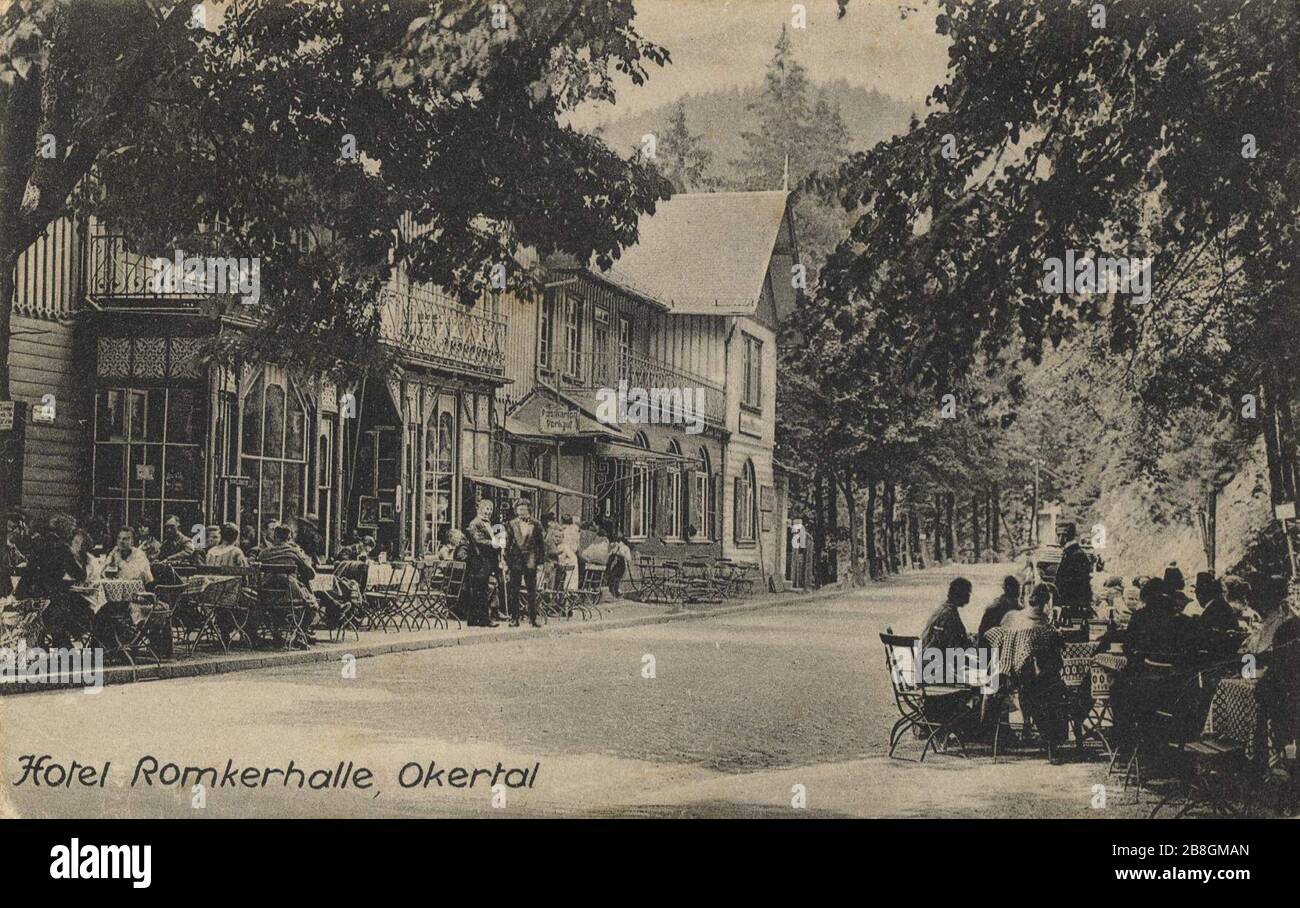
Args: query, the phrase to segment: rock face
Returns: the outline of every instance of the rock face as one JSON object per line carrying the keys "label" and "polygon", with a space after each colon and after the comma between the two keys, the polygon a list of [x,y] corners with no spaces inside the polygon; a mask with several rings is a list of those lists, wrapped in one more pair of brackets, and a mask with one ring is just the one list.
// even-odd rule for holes
{"label": "rock face", "polygon": [[[1156,574],[1169,562],[1176,561],[1189,581],[1197,571],[1207,568],[1201,533],[1194,513],[1200,502],[1187,502],[1185,521],[1175,524],[1157,524],[1151,519],[1147,505],[1135,487],[1130,486],[1103,496],[1096,507],[1107,529],[1105,556],[1107,572],[1130,576],[1137,574]],[[1228,574],[1243,557],[1250,542],[1269,526],[1273,520],[1269,495],[1266,454],[1261,440],[1244,466],[1219,494],[1217,505],[1217,574]]]}

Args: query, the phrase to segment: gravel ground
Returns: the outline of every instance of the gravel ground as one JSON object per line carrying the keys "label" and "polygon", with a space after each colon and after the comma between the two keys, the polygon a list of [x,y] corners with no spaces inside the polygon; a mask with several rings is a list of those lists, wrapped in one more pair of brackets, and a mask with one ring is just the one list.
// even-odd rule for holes
{"label": "gravel ground", "polygon": [[[377,784],[366,792],[212,787],[205,794],[205,814],[276,816],[566,814],[656,816],[1114,816],[1141,813],[1111,788],[1104,811],[1091,807],[1104,767],[1096,762],[1053,767],[1032,753],[992,762],[987,755],[929,757],[924,764],[887,759],[886,736],[896,714],[877,634],[889,625],[899,632],[918,632],[956,571],[938,568],[831,598],[734,615],[591,633],[356,659],[356,677],[345,679],[341,663],[110,687],[98,695],[56,692],[0,700],[3,789],[1,811],[27,816],[194,815],[190,788],[128,786],[136,760],[147,754],[183,765],[221,765],[333,767],[340,759],[373,768]],[[540,767],[532,788],[504,790],[505,804],[494,806],[485,774],[469,789],[401,787],[402,766],[434,760],[439,767]],[[58,761],[114,762],[104,787],[52,789],[10,785],[20,776],[19,755],[49,753]],[[977,584],[965,618],[973,627],[984,604],[994,598],[1004,566],[977,566],[965,571]],[[791,809],[798,792],[806,799],[806,811]]]}

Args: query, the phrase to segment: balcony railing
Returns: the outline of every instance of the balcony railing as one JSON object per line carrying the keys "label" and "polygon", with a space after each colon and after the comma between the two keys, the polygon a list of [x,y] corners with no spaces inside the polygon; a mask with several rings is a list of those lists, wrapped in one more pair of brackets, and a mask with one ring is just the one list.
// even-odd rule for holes
{"label": "balcony railing", "polygon": [[725,393],[722,387],[695,374],[654,358],[635,353],[625,354],[614,351],[577,351],[555,350],[552,354],[549,366],[562,390],[594,390],[602,388],[618,390],[620,381],[626,382],[628,388],[655,389],[694,389],[695,394],[703,393],[704,420],[715,425],[725,425]]}
{"label": "balcony railing", "polygon": [[385,289],[381,294],[381,338],[401,350],[452,368],[464,368],[478,373],[499,376],[505,373],[506,321],[502,316],[466,307],[453,299],[425,289],[412,287],[399,290]]}
{"label": "balcony railing", "polygon": [[208,296],[185,289],[160,293],[158,278],[162,270],[157,259],[143,256],[133,251],[127,237],[118,233],[95,233],[90,239],[87,288],[87,295],[96,302],[110,303],[114,301],[147,304],[151,303],[181,306],[196,306]]}

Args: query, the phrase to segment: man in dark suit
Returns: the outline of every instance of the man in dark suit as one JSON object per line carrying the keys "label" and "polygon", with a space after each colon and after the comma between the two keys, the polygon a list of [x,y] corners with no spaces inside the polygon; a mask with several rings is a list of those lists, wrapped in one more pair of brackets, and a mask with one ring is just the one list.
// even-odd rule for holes
{"label": "man in dark suit", "polygon": [[477,515],[467,528],[466,532],[469,548],[466,579],[468,606],[467,625],[478,627],[494,627],[498,625],[489,619],[489,581],[498,568],[500,551],[495,542],[491,520],[494,508],[493,502],[482,498],[477,504]]}
{"label": "man in dark suit", "polygon": [[1056,601],[1065,617],[1086,619],[1093,617],[1091,580],[1093,561],[1077,541],[1077,532],[1074,524],[1066,524],[1063,529],[1064,547],[1060,563],[1055,578],[1055,585],[1057,590]]}
{"label": "man in dark suit", "polygon": [[531,516],[531,505],[526,499],[519,499],[515,506],[516,517],[508,523],[505,558],[510,574],[508,582],[508,597],[511,626],[519,626],[519,597],[521,581],[527,585],[529,617],[532,626],[540,626],[537,617],[537,569],[545,561],[545,542],[542,528]]}

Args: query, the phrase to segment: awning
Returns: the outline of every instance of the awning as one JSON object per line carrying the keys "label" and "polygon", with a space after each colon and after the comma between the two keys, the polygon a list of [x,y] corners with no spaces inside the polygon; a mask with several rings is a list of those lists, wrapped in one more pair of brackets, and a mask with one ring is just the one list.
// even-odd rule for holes
{"label": "awning", "polygon": [[560,496],[570,496],[594,500],[596,496],[546,481],[530,477],[512,476],[510,481],[535,490],[551,493]]}
{"label": "awning", "polygon": [[698,459],[666,451],[655,451],[632,444],[610,442],[598,446],[595,452],[597,456],[634,462],[647,467],[664,467],[687,466],[697,464]]}
{"label": "awning", "polygon": [[[510,435],[535,441],[550,442],[562,439],[596,438],[601,437],[630,440],[630,436],[613,426],[600,422],[575,402],[557,392],[542,393],[540,388],[531,393],[513,412],[506,415],[504,422],[505,431]],[[557,426],[561,422],[568,422],[567,426]]]}
{"label": "awning", "polygon": [[515,484],[514,482],[494,477],[466,473],[463,477],[475,483],[493,487],[512,492],[522,492],[527,490],[524,486]]}

